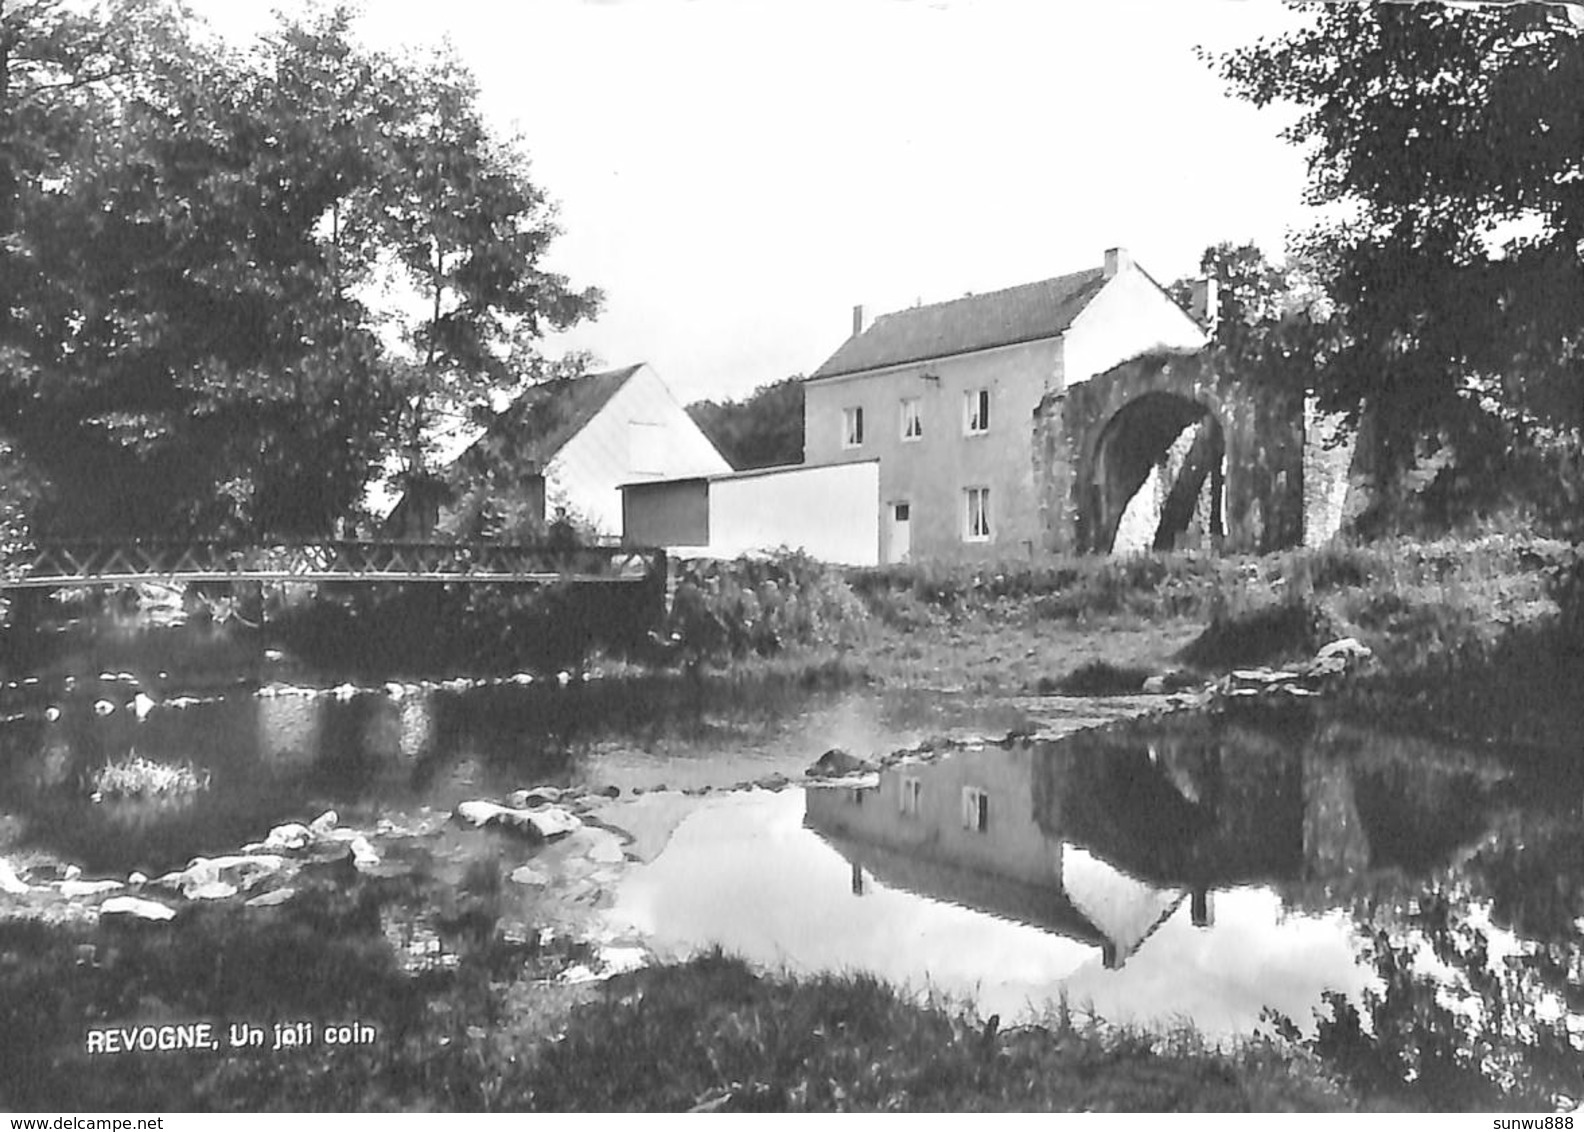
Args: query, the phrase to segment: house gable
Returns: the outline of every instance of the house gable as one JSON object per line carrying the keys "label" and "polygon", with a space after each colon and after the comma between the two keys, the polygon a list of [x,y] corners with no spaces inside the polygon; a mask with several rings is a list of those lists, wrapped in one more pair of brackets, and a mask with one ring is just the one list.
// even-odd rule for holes
{"label": "house gable", "polygon": [[1130,266],[1118,270],[1073,319],[1064,337],[1064,387],[1073,386],[1128,360],[1148,354],[1190,352],[1203,348],[1209,341],[1203,329],[1144,270]]}
{"label": "house gable", "polygon": [[730,465],[698,427],[651,366],[644,364],[633,367],[619,389],[555,452],[545,467],[547,507],[565,506],[603,535],[619,535],[622,530],[621,483],[715,475],[732,471]]}
{"label": "house gable", "polygon": [[454,536],[475,529],[487,499],[541,523],[562,506],[602,535],[620,535],[622,518],[619,484],[643,479],[718,474],[732,469],[647,363],[619,369],[551,381],[529,388],[491,423],[487,430],[439,475],[438,494],[421,507],[410,493],[399,502],[386,523],[386,531],[404,537],[428,537],[434,529]]}

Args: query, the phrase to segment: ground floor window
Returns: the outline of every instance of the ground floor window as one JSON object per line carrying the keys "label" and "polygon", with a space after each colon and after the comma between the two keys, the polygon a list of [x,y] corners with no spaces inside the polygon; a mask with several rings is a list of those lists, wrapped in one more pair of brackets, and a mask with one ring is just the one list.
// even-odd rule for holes
{"label": "ground floor window", "polygon": [[964,538],[968,541],[988,541],[991,536],[991,522],[990,489],[986,487],[972,487],[965,489],[965,515]]}

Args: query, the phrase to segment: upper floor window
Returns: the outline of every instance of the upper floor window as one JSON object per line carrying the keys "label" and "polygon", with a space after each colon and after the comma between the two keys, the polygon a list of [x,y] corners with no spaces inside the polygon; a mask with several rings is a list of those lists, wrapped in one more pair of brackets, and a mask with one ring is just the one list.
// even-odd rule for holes
{"label": "upper floor window", "polygon": [[969,390],[965,395],[965,432],[970,435],[988,432],[991,418],[991,394],[989,389]]}
{"label": "upper floor window", "polygon": [[861,446],[864,441],[864,415],[862,406],[846,407],[843,411],[843,446],[849,448]]}
{"label": "upper floor window", "polygon": [[969,786],[962,790],[962,823],[964,829],[980,832],[987,832],[989,816],[988,807],[988,793],[981,789]]}
{"label": "upper floor window", "polygon": [[964,539],[970,541],[988,541],[991,535],[990,492],[988,487],[965,488],[965,516]]}
{"label": "upper floor window", "polygon": [[922,410],[921,400],[917,398],[903,398],[900,403],[901,438],[905,441],[920,439],[923,435]]}

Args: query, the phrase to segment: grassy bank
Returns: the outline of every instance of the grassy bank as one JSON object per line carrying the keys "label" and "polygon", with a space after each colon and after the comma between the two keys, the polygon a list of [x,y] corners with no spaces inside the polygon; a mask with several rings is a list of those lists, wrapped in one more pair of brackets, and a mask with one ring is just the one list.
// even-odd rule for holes
{"label": "grassy bank", "polygon": [[522,1079],[534,1104],[553,1109],[764,1111],[968,1111],[977,1110],[1226,1111],[1333,1110],[1353,1108],[1357,1101],[1293,1048],[1252,1041],[1219,1051],[1188,1034],[1154,1035],[1108,1027],[1058,1011],[1038,1024],[1002,1030],[948,1004],[915,1002],[865,976],[763,977],[736,960],[714,953],[681,965],[613,979],[597,999],[573,1009],[560,1036],[537,1051]]}
{"label": "grassy bank", "polygon": [[[414,975],[395,966],[378,927],[410,894],[368,890],[356,895],[325,894],[289,916],[247,921],[218,911],[178,925],[97,938],[23,923],[1,929],[1,1051],[17,1074],[0,1085],[0,1099],[14,1107],[214,1110],[685,1111],[1105,1110],[1116,1111],[1331,1111],[1357,1108],[1360,1100],[1296,1045],[1272,1038],[1216,1049],[1187,1033],[1161,1035],[1113,1028],[1057,1010],[1037,1024],[1001,1029],[952,1004],[916,1001],[864,976],[770,977],[717,953],[575,989],[555,981],[578,956],[477,936],[453,964]],[[220,1047],[212,1051],[86,1055],[89,1027],[212,1020]],[[348,1022],[370,1026],[374,1040],[341,1049],[321,1041],[285,1050],[274,1047],[274,1026]],[[267,1035],[259,1048],[231,1048],[229,1023],[241,1019]]]}
{"label": "grassy bank", "polygon": [[907,565],[837,573],[808,563],[779,566],[797,574],[804,593],[816,593],[825,613],[810,631],[760,635],[770,647],[721,647],[714,642],[749,641],[764,624],[764,601],[745,605],[738,596],[754,587],[736,576],[737,563],[714,566],[707,613],[714,641],[690,629],[690,616],[681,612],[671,630],[719,664],[803,647],[837,652],[881,678],[930,681],[931,671],[981,691],[1009,693],[1049,690],[1062,677],[1092,661],[1156,673],[1186,666],[1208,674],[1233,666],[1305,658],[1327,640],[1354,635],[1372,648],[1385,671],[1414,671],[1450,654],[1495,647],[1510,631],[1556,620],[1558,580],[1574,554],[1565,542],[1500,533],[1465,541],[1416,542],[1407,540],[1287,551],[1258,558],[1181,554],[1056,560],[971,566]]}
{"label": "grassy bank", "polygon": [[718,678],[750,671],[821,670],[898,687],[960,690],[983,695],[1110,694],[1138,691],[1154,675],[1169,691],[1208,680],[1232,668],[1307,660],[1326,642],[1353,636],[1372,649],[1373,662],[1338,691],[1360,710],[1424,731],[1549,747],[1567,746],[1584,722],[1584,585],[1570,544],[1519,533],[1495,532],[1459,540],[1396,540],[1286,551],[1257,558],[1181,554],[950,566],[919,564],[842,572],[797,557],[696,567],[687,601],[678,604],[669,627],[675,654]]}

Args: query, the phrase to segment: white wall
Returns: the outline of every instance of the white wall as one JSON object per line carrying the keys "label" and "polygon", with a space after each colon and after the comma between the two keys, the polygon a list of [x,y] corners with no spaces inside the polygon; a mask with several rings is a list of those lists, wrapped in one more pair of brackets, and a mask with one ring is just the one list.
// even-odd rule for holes
{"label": "white wall", "polygon": [[1197,323],[1171,300],[1146,274],[1132,266],[1120,270],[1075,318],[1065,334],[1064,364],[1065,384],[1070,387],[1127,360],[1157,350],[1197,350],[1207,344],[1207,337]]}
{"label": "white wall", "polygon": [[716,479],[709,483],[709,553],[722,558],[784,546],[802,550],[818,560],[843,565],[875,565],[879,562],[880,514],[878,461],[795,468]]}
{"label": "white wall", "polygon": [[579,518],[593,524],[601,535],[619,536],[622,531],[622,503],[619,484],[646,479],[666,479],[716,475],[731,472],[730,466],[688,415],[652,367],[642,365],[594,417],[552,460],[546,474],[547,511],[553,516],[555,506],[565,505]]}

